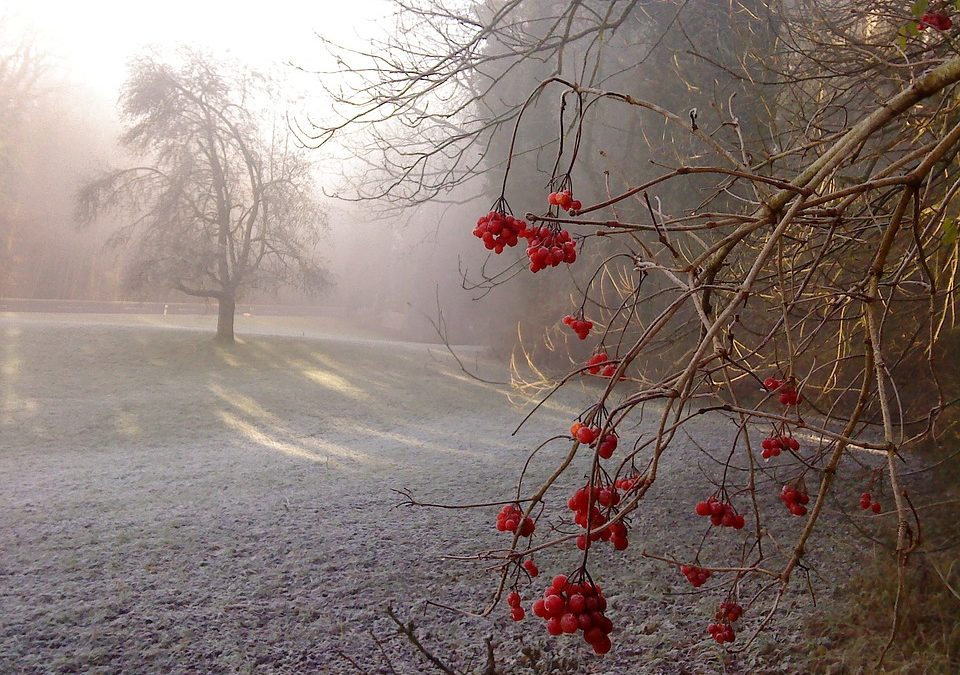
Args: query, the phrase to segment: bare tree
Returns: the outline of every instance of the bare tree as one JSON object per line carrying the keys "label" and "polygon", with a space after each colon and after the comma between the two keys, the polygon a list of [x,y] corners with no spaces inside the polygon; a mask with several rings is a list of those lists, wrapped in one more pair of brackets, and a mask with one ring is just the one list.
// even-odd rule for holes
{"label": "bare tree", "polygon": [[315,196],[311,164],[290,134],[284,121],[273,119],[269,113],[275,93],[264,75],[216,62],[196,53],[185,53],[182,66],[175,67],[150,54],[135,61],[120,98],[128,127],[121,140],[129,151],[144,158],[144,164],[108,172],[81,187],[77,204],[79,222],[88,223],[109,209],[118,211],[126,220],[109,241],[114,246],[131,245],[135,250],[130,279],[135,286],[161,284],[191,296],[216,299],[219,309],[217,339],[233,342],[235,303],[245,290],[290,284],[310,292],[323,286],[327,279],[315,249],[326,224],[325,214]]}
{"label": "bare tree", "polygon": [[[17,207],[16,180],[21,165],[22,129],[24,116],[41,94],[39,83],[47,70],[47,62],[28,38],[23,37],[0,49],[0,292],[5,291],[12,274],[17,245],[23,230],[22,218]],[[11,37],[0,29],[0,42]]]}

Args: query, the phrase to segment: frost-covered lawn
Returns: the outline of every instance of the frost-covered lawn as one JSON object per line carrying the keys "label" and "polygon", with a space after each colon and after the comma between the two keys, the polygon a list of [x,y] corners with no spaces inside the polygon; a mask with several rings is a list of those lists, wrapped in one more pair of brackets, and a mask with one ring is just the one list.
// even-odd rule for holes
{"label": "frost-covered lawn", "polygon": [[[339,650],[370,672],[389,672],[369,631],[382,640],[398,672],[426,672],[402,640],[393,639],[383,611],[390,605],[418,623],[441,655],[465,664],[489,633],[503,636],[497,653],[510,661],[518,651],[517,637],[534,645],[546,636],[539,619],[513,626],[502,607],[489,619],[473,619],[423,606],[426,599],[479,610],[494,582],[477,566],[440,560],[441,555],[491,547],[504,540],[491,527],[496,510],[446,511],[400,508],[393,488],[407,488],[426,501],[481,501],[503,498],[531,446],[565,428],[589,398],[575,394],[548,407],[514,438],[509,434],[527,408],[511,406],[504,389],[467,379],[452,360],[435,347],[388,342],[328,320],[263,318],[238,323],[243,342],[229,349],[216,346],[207,330],[215,318],[0,315],[0,672],[356,672]],[[705,642],[703,628],[719,596],[663,595],[690,591],[676,571],[640,558],[601,551],[596,572],[611,600],[610,616],[620,628],[611,657],[598,661],[571,638],[550,641],[548,650],[582,661],[576,672],[709,672],[720,668],[719,651]],[[702,533],[690,510],[699,494],[685,496],[678,487],[698,474],[694,450],[678,457],[636,524],[631,545],[681,555]],[[799,637],[787,628],[732,664],[732,670],[750,671],[758,659],[789,672]],[[539,560],[545,575],[566,570],[575,560],[553,554]],[[541,476],[567,448],[560,443],[546,450],[532,472]],[[722,447],[725,436],[703,423],[700,443]]]}

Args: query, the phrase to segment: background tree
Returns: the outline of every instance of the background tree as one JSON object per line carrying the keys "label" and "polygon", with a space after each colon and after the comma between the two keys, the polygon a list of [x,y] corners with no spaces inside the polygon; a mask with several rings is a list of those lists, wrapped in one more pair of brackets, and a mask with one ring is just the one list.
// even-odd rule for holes
{"label": "background tree", "polygon": [[[15,246],[22,220],[14,188],[21,161],[17,148],[20,144],[23,118],[36,102],[40,94],[39,83],[47,66],[43,59],[27,38],[22,38],[18,43],[6,45],[0,52],[0,293],[9,282],[15,257]],[[9,36],[0,35],[3,39]]]}
{"label": "background tree", "polygon": [[325,214],[315,196],[311,164],[273,108],[277,92],[268,78],[239,66],[216,63],[198,53],[185,52],[178,67],[150,55],[135,60],[121,96],[122,111],[128,126],[121,140],[124,147],[144,162],[140,165],[108,172],[84,185],[78,196],[78,218],[86,225],[109,209],[119,213],[124,220],[109,242],[115,246],[131,246],[134,250],[127,277],[134,287],[163,285],[191,296],[215,299],[218,304],[217,339],[233,342],[235,303],[244,291],[288,284],[310,292],[322,287],[327,280],[317,253],[317,243],[326,226]]}

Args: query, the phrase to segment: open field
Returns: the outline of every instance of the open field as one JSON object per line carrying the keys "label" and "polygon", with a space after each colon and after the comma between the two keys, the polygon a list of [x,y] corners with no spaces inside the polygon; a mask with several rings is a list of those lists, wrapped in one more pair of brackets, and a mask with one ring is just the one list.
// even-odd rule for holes
{"label": "open field", "polygon": [[[0,315],[0,636],[0,672],[357,672],[340,651],[371,672],[390,672],[369,631],[383,641],[398,673],[427,672],[405,641],[395,638],[383,612],[389,605],[415,621],[439,653],[461,667],[476,655],[486,634],[502,634],[497,654],[508,664],[519,655],[519,639],[580,663],[575,672],[794,672],[801,654],[819,648],[803,642],[798,620],[810,603],[800,586],[788,596],[770,634],[763,635],[745,655],[726,656],[707,640],[703,628],[724,591],[717,587],[694,596],[675,569],[638,557],[639,547],[683,557],[697,544],[703,528],[691,511],[702,455],[693,447],[671,455],[643,513],[635,518],[631,548],[623,555],[604,549],[597,554],[596,574],[611,598],[615,651],[601,661],[569,637],[548,642],[539,619],[513,625],[499,607],[489,619],[470,618],[425,606],[425,599],[479,610],[494,584],[477,566],[440,560],[443,556],[502,544],[492,526],[495,510],[447,511],[399,508],[395,488],[408,488],[425,501],[484,501],[504,498],[531,446],[567,427],[589,398],[579,389],[550,404],[513,438],[509,434],[530,403],[514,407],[503,389],[468,379],[438,347],[392,342],[329,320],[265,318],[238,324],[241,345],[219,348],[205,331],[216,318]],[[724,448],[731,430],[705,418],[693,427],[697,442],[710,449]],[[817,565],[835,565],[845,554],[839,527],[810,556]],[[554,443],[533,463],[532,478],[543,476],[567,447]],[[538,561],[545,576],[574,567],[571,556],[543,555]]]}

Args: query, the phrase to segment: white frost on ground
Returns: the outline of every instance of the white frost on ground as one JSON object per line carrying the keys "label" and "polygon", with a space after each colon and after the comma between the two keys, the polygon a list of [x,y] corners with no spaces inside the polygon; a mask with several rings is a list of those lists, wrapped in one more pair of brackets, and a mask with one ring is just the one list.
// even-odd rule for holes
{"label": "white frost on ground", "polygon": [[[802,644],[798,624],[808,604],[800,589],[788,596],[771,636],[760,639],[747,655],[728,656],[706,640],[704,628],[723,591],[693,594],[677,571],[634,555],[640,546],[678,556],[689,555],[703,531],[692,512],[699,472],[697,451],[671,454],[648,504],[634,521],[631,549],[624,554],[598,552],[595,571],[611,601],[610,615],[619,628],[612,653],[601,661],[571,637],[547,640],[541,621],[532,617],[515,626],[499,608],[491,619],[473,619],[425,606],[427,600],[479,610],[494,585],[478,566],[440,560],[441,555],[490,548],[504,541],[492,527],[496,509],[455,511],[397,508],[396,488],[408,488],[426,502],[503,500],[531,446],[565,428],[590,398],[584,390],[546,408],[514,438],[509,433],[527,409],[510,405],[504,389],[470,380],[440,348],[391,342],[369,332],[343,338],[344,325],[333,320],[264,318],[240,320],[241,344],[227,350],[213,343],[209,330],[215,318],[0,315],[0,672],[358,672],[337,652],[343,652],[369,672],[390,672],[369,631],[380,638],[398,673],[429,672],[383,616],[387,605],[416,622],[428,645],[460,668],[476,656],[485,635],[499,635],[498,656],[518,673],[519,639],[576,663],[571,673],[791,672]],[[705,419],[693,426],[698,442],[709,448],[724,448],[731,430]],[[540,557],[544,577],[574,567],[575,554]],[[542,476],[567,448],[559,443],[542,452],[531,477]],[[827,549],[822,564],[833,564],[838,554]]]}

